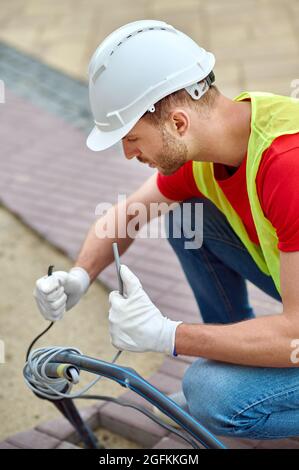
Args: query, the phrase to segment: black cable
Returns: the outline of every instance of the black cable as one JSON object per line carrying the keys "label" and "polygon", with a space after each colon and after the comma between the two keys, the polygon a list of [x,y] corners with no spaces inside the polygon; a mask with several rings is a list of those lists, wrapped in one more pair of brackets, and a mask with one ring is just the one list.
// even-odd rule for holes
{"label": "black cable", "polygon": [[[30,353],[33,346],[38,340],[41,337],[53,326],[54,322],[52,321],[48,327],[34,339],[28,348],[26,355],[26,361],[28,361],[28,358]],[[54,265],[50,265],[48,269],[48,271],[47,275],[50,276],[52,275],[53,271]]]}
{"label": "black cable", "polygon": [[167,430],[172,433],[175,434],[182,439],[192,446],[193,448],[200,449],[199,445],[195,441],[176,429],[172,426],[165,423],[159,418],[157,417],[150,411],[146,408],[140,405],[137,405],[132,402],[127,402],[123,400],[111,397],[99,395],[83,395],[74,399],[94,399],[113,402],[121,406],[129,407],[137,410],[145,415],[151,419],[159,425]]}
{"label": "black cable", "polygon": [[33,346],[38,340],[41,337],[53,326],[54,322],[51,322],[49,326],[33,340],[28,349],[26,355],[26,361],[28,361],[28,358],[30,353]]}

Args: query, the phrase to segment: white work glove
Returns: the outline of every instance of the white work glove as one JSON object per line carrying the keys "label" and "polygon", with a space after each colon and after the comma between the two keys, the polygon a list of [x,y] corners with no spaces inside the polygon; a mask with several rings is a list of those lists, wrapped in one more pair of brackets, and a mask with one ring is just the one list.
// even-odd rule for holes
{"label": "white work glove", "polygon": [[55,321],[62,319],[64,312],[69,310],[78,303],[80,299],[88,289],[90,282],[89,274],[82,268],[78,267],[74,267],[68,273],[63,271],[54,271],[51,276],[45,276],[37,280],[33,294],[36,300],[39,310],[46,320]]}
{"label": "white work glove", "polygon": [[118,350],[127,350],[135,352],[140,352],[151,351],[162,352],[170,355],[174,355],[175,338],[176,328],[181,322],[173,321],[162,315],[156,306],[151,301],[146,293],[145,293],[139,280],[130,270],[127,266],[121,265],[120,272],[124,285],[124,289],[126,293],[126,297],[122,296],[118,291],[112,291],[109,296],[111,307],[109,313],[109,329],[112,343]]}

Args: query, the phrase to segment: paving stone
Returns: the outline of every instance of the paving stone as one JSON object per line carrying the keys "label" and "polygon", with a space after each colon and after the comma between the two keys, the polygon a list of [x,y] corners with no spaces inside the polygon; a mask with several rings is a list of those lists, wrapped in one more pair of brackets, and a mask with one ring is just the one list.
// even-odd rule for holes
{"label": "paving stone", "polygon": [[71,443],[66,441],[62,441],[56,449],[81,449],[81,448]]}
{"label": "paving stone", "polygon": [[299,449],[299,444],[298,440],[288,439],[277,439],[273,440],[269,440],[259,441],[259,443],[256,448],[259,449]]}
{"label": "paving stone", "polygon": [[[220,436],[215,435],[216,438],[228,449],[252,449],[257,447],[261,441],[241,438],[237,438]],[[184,445],[184,441],[176,435],[170,435],[171,443],[175,442],[180,445]],[[156,446],[160,445],[160,440],[159,442],[155,447],[155,448],[159,448]],[[201,444],[199,448],[204,448]],[[186,446],[188,446],[188,444],[186,444]]]}
{"label": "paving stone", "polygon": [[[295,38],[291,33],[283,37],[283,41],[281,37],[275,41],[271,37],[267,39],[265,36],[263,39],[263,46],[261,49],[260,39],[246,41],[246,53],[248,60],[254,61],[256,58],[260,60],[270,58],[274,59],[274,50],[275,52],[275,56],[279,57],[283,57],[286,50],[291,54],[294,55],[298,54],[298,45]],[[229,60],[242,60],[242,52],[244,52],[244,48],[239,44],[234,47],[220,43],[218,44],[212,42],[211,48],[212,48],[216,56],[221,56],[222,60],[226,58]]]}
{"label": "paving stone", "polygon": [[[153,448],[154,449],[192,449],[192,446],[180,439],[180,441],[170,437],[165,437],[159,441]],[[179,439],[178,436],[177,439]]]}
{"label": "paving stone", "polygon": [[[120,414],[119,406],[111,403],[103,406],[99,412],[101,425],[110,430],[132,439],[144,446],[148,448],[155,444],[160,438],[166,434],[166,431],[147,417],[134,409],[123,407]],[[155,386],[161,391],[167,394],[174,392],[180,389],[180,380],[163,374],[158,373],[151,376],[148,381]],[[129,390],[119,398],[126,400],[132,401],[149,409],[153,409],[150,403],[137,394]]]}
{"label": "paving stone", "polygon": [[[45,422],[40,424],[35,428],[36,430],[53,437],[61,441],[68,441],[74,443],[78,442],[80,438],[74,427],[70,424],[68,420],[62,417],[56,419]],[[98,425],[98,414],[99,408],[104,405],[100,404],[96,406],[93,406],[78,410],[83,420],[89,425],[91,429],[95,429]]]}
{"label": "paving stone", "polygon": [[229,449],[252,449],[256,448],[259,444],[260,441],[256,440],[244,439],[229,437],[219,436],[215,436]]}
{"label": "paving stone", "polygon": [[181,380],[175,377],[172,377],[163,373],[159,372],[151,376],[148,381],[154,386],[166,394],[168,394],[176,392],[180,390],[181,390]]}
{"label": "paving stone", "polygon": [[268,79],[272,80],[273,78],[277,79],[281,78],[284,83],[285,78],[288,77],[290,78],[298,76],[298,63],[297,58],[292,55],[286,55],[286,57],[279,59],[279,67],[274,57],[270,57],[266,59],[245,62],[243,66],[244,70],[244,74],[248,83],[254,80],[254,81]]}
{"label": "paving stone", "polygon": [[147,417],[136,411],[129,408],[120,407],[114,404],[107,404],[102,409],[100,413],[100,425],[113,432],[126,438],[134,441],[146,448],[152,448],[160,439],[166,435],[167,431]]}
{"label": "paving stone", "polygon": [[185,372],[189,366],[188,364],[182,361],[178,361],[175,359],[165,359],[165,360],[159,370],[159,374],[160,373],[177,378],[181,380]]}
{"label": "paving stone", "polygon": [[78,442],[78,437],[76,432],[72,425],[64,418],[62,417],[56,419],[45,422],[40,424],[35,428],[36,430],[60,440],[67,440],[71,442]]}
{"label": "paving stone", "polygon": [[287,96],[290,96],[294,89],[290,86],[294,79],[298,78],[297,75],[290,75],[292,76],[286,74],[284,79],[280,78],[264,79],[255,79],[249,80],[245,79],[244,86],[245,90],[250,88],[254,90],[265,91],[265,92],[274,93]]}
{"label": "paving stone", "polygon": [[[120,395],[118,398],[124,401],[131,402],[134,404],[139,405],[148,409],[149,410],[153,409],[151,403],[138,394],[131,390],[128,390],[128,391]],[[101,409],[99,409],[99,413],[101,413]]]}
{"label": "paving stone", "polygon": [[60,441],[57,439],[34,429],[18,433],[11,437],[7,438],[7,442],[11,444],[20,448],[31,449],[50,449],[55,448],[59,445]]}
{"label": "paving stone", "polygon": [[194,361],[194,360],[198,359],[198,357],[190,356],[181,355],[179,356],[174,360],[185,362],[189,364],[193,363]]}
{"label": "paving stone", "polygon": [[[170,293],[164,293],[163,299],[161,297],[160,304],[164,308],[168,307],[171,308],[175,305],[175,310],[180,312],[180,319],[183,320],[187,317],[194,320],[194,322],[200,320],[200,317],[198,313],[198,308],[195,301],[192,297],[188,299],[177,297],[174,294],[174,292]],[[173,300],[175,296],[175,301]]]}
{"label": "paving stone", "polygon": [[6,441],[2,441],[1,443],[0,441],[0,449],[20,449],[20,447],[18,447]]}

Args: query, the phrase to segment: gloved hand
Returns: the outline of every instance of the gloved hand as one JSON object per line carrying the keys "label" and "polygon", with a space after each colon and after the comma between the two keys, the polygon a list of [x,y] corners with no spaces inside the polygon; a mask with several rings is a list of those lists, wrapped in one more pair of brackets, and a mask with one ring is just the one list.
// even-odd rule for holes
{"label": "gloved hand", "polygon": [[83,268],[75,267],[71,269],[69,273],[62,271],[54,271],[51,276],[45,276],[37,280],[33,294],[36,300],[39,309],[41,313],[47,320],[54,321],[62,319],[64,312],[70,309],[79,302],[80,299],[88,289],[90,283],[90,279],[88,273]]}
{"label": "gloved hand", "polygon": [[109,327],[112,343],[118,350],[127,350],[137,352],[151,351],[162,352],[171,355],[174,353],[176,327],[182,322],[173,321],[162,315],[156,306],[151,301],[146,293],[145,293],[139,280],[130,270],[127,266],[121,265],[120,272],[127,297],[120,295],[118,291],[112,291],[109,296],[111,307],[109,313]]}

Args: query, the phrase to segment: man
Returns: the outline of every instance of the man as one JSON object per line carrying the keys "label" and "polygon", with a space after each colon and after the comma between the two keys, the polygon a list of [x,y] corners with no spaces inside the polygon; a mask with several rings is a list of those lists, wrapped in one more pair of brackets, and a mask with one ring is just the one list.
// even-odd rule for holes
{"label": "man", "polygon": [[[133,351],[158,351],[173,355],[182,354],[200,357],[188,369],[183,379],[183,391],[190,413],[217,434],[263,439],[280,438],[299,434],[299,374],[294,346],[299,335],[299,195],[298,188],[299,166],[299,109],[298,100],[264,93],[244,93],[233,100],[226,98],[214,85],[214,56],[201,48],[187,36],[165,23],[150,20],[131,23],[113,32],[96,50],[89,67],[91,105],[96,125],[86,142],[90,149],[99,151],[109,147],[121,140],[126,158],[133,158],[157,168],[157,172],[123,203],[116,205],[100,220],[100,224],[91,228],[74,267],[69,273],[56,272],[50,277],[37,280],[35,295],[41,312],[47,319],[56,320],[77,303],[100,272],[112,262],[112,242],[117,240],[123,253],[133,241],[131,237],[109,239],[100,236],[106,224],[118,219],[117,214],[136,201],[149,208],[150,204],[164,202],[170,206],[176,200],[180,206],[172,212],[172,221],[167,228],[170,242],[178,257],[196,298],[204,323],[184,324],[184,311],[180,322],[175,322],[165,317],[149,299],[136,276],[125,265],[120,268],[127,296],[114,292],[110,294],[111,307],[109,317],[112,342],[117,348]],[[203,245],[197,249],[186,249],[184,243],[189,234],[180,226],[182,237],[174,237],[174,229],[181,223],[180,208],[184,201],[192,205],[193,223],[196,204],[204,204]],[[245,279],[249,280],[272,297],[282,302],[283,313],[256,319],[248,300]],[[125,227],[133,218],[126,213]]]}

